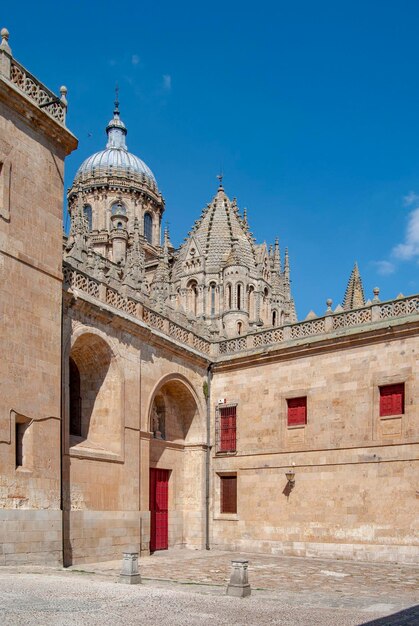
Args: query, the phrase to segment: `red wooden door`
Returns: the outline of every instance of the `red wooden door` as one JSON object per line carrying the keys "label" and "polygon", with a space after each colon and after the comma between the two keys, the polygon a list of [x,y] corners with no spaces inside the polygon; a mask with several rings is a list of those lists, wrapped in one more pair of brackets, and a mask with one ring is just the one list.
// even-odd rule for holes
{"label": "red wooden door", "polygon": [[150,468],[150,507],[151,517],[150,540],[150,552],[158,550],[168,549],[168,494],[169,470]]}

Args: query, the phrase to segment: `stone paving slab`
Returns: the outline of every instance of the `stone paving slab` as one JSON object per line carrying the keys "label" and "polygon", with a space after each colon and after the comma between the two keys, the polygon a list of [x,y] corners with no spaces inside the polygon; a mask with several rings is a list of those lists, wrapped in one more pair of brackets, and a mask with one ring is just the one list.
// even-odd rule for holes
{"label": "stone paving slab", "polygon": [[[361,562],[294,557],[290,557],[220,551],[195,551],[176,549],[166,550],[139,559],[140,574],[145,578],[218,585],[225,585],[229,579],[231,558],[236,557],[249,559],[249,577],[252,587],[257,588],[296,592],[304,592],[329,591],[357,597],[375,595],[382,598],[389,596],[400,597],[400,594],[412,601],[419,601],[419,566],[398,564]],[[107,575],[118,575],[122,561],[111,561],[103,563],[80,565],[69,568]]]}
{"label": "stone paving slab", "polygon": [[[68,569],[34,566],[0,567],[0,624],[132,624],[141,622],[147,624],[197,624],[210,622],[214,624],[263,624],[341,626],[419,626],[419,566],[395,564],[383,564],[212,551],[196,551],[173,549],[140,558],[139,565],[144,584],[134,586],[138,591],[122,592],[118,580],[122,560],[116,561],[74,566]],[[182,620],[164,607],[159,608],[160,620],[153,621],[154,615],[152,609],[147,620],[131,618],[128,609],[121,609],[125,619],[117,620],[113,609],[109,618],[104,591],[109,585],[118,608],[122,598],[128,598],[126,606],[135,611],[139,597],[150,598],[160,594],[162,603],[168,597],[176,606],[195,607],[187,619]],[[229,579],[231,559],[237,557],[249,559],[249,578],[252,588],[250,608],[245,610],[239,605],[237,616],[232,609],[233,604],[226,603],[225,588]],[[86,593],[79,613],[76,609],[74,594],[84,585]],[[15,600],[20,608],[16,608],[6,590],[8,585],[17,590]],[[37,579],[40,583],[36,598],[31,605],[31,589]],[[101,622],[92,615],[92,606],[97,606],[99,613],[104,612]],[[44,618],[53,614],[56,621]],[[197,604],[197,596],[201,596],[202,602]],[[35,614],[39,621],[30,621]],[[248,601],[229,598],[235,602]]]}

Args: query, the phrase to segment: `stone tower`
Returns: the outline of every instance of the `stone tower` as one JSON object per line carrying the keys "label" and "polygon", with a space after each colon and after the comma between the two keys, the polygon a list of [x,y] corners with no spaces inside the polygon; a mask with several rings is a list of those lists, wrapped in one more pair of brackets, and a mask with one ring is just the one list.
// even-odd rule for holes
{"label": "stone tower", "polygon": [[176,310],[184,312],[190,318],[203,321],[211,334],[229,337],[242,334],[253,328],[276,326],[296,320],[295,307],[291,296],[288,253],[286,253],[282,271],[278,240],[273,250],[268,251],[266,244],[257,245],[249,228],[246,211],[241,216],[235,199],[229,200],[220,181],[219,189],[212,201],[204,209],[175,256],[172,272],[170,304]]}
{"label": "stone tower", "polygon": [[145,269],[153,273],[156,268],[160,253],[161,221],[164,210],[164,201],[151,170],[141,159],[128,151],[126,141],[127,129],[120,117],[119,102],[117,96],[112,118],[106,127],[107,141],[105,149],[95,153],[86,159],[78,169],[73,184],[68,193],[68,203],[72,224],[68,248],[72,246],[74,234],[74,222],[80,219],[75,216],[81,205],[86,225],[86,242],[88,249],[121,267],[125,266],[128,252],[138,238],[144,250]]}

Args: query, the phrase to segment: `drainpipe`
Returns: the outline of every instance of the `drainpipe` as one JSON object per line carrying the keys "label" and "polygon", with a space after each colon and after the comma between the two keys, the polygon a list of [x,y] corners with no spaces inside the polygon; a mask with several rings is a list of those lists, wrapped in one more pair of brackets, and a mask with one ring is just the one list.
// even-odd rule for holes
{"label": "drainpipe", "polygon": [[213,364],[209,364],[207,371],[207,394],[206,398],[207,410],[207,418],[206,429],[207,433],[206,452],[206,478],[205,513],[206,550],[210,550],[210,526],[209,528],[210,520],[210,471],[211,449],[210,443],[211,441],[211,390],[212,370]]}
{"label": "drainpipe", "polygon": [[60,459],[59,463],[60,467],[60,498],[61,520],[61,530],[62,534],[61,538],[62,542],[62,563],[63,567],[66,567],[65,556],[65,537],[66,527],[64,517],[65,514],[64,509],[64,496],[63,473],[63,463],[64,441],[63,431],[64,425],[63,395],[64,375],[63,360],[64,356],[63,345],[64,321],[64,298],[62,293],[61,296],[61,312],[60,347]]}

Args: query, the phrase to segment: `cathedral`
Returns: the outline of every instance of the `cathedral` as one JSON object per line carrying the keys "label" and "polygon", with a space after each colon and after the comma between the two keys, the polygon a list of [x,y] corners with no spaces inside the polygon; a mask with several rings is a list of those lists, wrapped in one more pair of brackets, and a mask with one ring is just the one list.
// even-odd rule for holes
{"label": "cathedral", "polygon": [[102,149],[81,162],[66,198],[72,226],[63,237],[62,218],[64,158],[77,148],[77,140],[66,125],[67,89],[62,86],[57,97],[13,57],[7,29],[1,30],[0,55],[0,512],[1,564],[40,563],[76,564],[119,558],[127,545],[144,555],[175,546],[199,550],[218,549],[376,561],[416,562],[418,555],[418,525],[419,295],[381,302],[378,288],[366,301],[358,266],[354,266],[342,304],[333,309],[329,299],[323,316],[298,321],[292,294],[288,250],[281,254],[278,238],[269,246],[257,243],[248,224],[251,219],[224,190],[222,177],[179,248],[172,245],[168,228],[161,232],[165,203],[152,170],[127,147],[127,132],[117,96]]}

